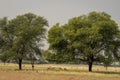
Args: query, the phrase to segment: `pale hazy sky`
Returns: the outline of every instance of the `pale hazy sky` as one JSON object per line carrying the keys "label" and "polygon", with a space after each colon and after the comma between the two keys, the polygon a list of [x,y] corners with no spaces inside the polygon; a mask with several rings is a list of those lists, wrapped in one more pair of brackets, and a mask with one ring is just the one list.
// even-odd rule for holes
{"label": "pale hazy sky", "polygon": [[[30,12],[31,12],[37,15],[44,16],[49,22],[50,27],[55,24],[59,22],[61,24],[63,24],[67,22],[68,20],[69,19],[73,17],[79,16],[85,14],[87,14],[92,11],[97,11],[102,12],[102,11],[106,12],[112,16],[112,20],[113,18],[119,25],[120,23],[120,0],[0,0],[0,18],[2,18],[6,16],[10,19],[14,18],[15,16],[24,14]],[[46,43],[45,49],[47,49],[48,45]]]}
{"label": "pale hazy sky", "polygon": [[49,21],[49,25],[51,26],[57,23],[58,21],[61,24],[63,24],[67,22],[68,20],[69,19],[73,17],[78,16],[89,13],[89,12],[94,11],[100,11],[98,12],[104,11],[111,15],[114,20],[119,24],[120,24],[120,0],[0,0],[0,18],[1,18],[5,16],[6,16],[10,19],[15,17],[16,15],[20,15],[26,13],[31,12],[38,15],[43,16]]}

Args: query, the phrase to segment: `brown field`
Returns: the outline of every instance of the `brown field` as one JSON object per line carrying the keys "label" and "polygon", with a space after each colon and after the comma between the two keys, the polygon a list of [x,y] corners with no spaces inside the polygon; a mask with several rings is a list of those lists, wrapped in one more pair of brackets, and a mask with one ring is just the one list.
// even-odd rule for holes
{"label": "brown field", "polygon": [[120,67],[109,67],[107,71],[106,70],[103,66],[93,66],[93,72],[88,72],[87,70],[87,66],[85,65],[61,65],[49,64],[45,64],[35,65],[35,71],[31,70],[31,65],[25,64],[23,64],[23,70],[21,71],[18,70],[18,65],[16,64],[0,64],[0,80],[120,80]]}

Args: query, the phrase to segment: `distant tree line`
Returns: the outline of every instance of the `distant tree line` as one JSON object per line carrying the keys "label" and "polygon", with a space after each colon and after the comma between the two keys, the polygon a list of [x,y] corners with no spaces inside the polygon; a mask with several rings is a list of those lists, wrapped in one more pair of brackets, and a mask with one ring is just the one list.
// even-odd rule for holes
{"label": "distant tree line", "polygon": [[68,21],[68,23],[61,25],[58,23],[49,29],[48,33],[47,40],[49,44],[49,48],[45,52],[41,51],[41,48],[40,43],[42,43],[42,41],[46,39],[48,22],[44,17],[38,16],[32,13],[28,13],[23,15],[20,15],[13,19],[9,20],[5,17],[1,19],[0,20],[0,57],[1,61],[5,63],[8,60],[14,60],[18,63],[20,71],[22,68],[23,59],[24,60],[26,59],[31,61],[32,67],[34,70],[34,61],[38,58],[40,59],[43,55],[48,62],[64,63],[73,62],[83,62],[87,64],[88,64],[88,69],[91,73],[92,69],[92,64],[93,66],[94,62],[103,63],[106,67],[112,63],[112,61],[120,61],[120,32],[118,24],[113,20],[112,20],[110,15],[104,12],[91,12],[87,15],[84,15],[76,17],[73,18]]}

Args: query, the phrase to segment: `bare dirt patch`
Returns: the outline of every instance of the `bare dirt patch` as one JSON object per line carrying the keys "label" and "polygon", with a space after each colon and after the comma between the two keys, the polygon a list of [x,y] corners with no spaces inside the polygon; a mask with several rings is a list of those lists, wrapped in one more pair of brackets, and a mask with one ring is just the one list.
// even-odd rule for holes
{"label": "bare dirt patch", "polygon": [[111,77],[113,78],[109,77],[101,77],[97,76],[83,75],[74,75],[70,74],[72,75],[66,74],[48,74],[44,73],[30,72],[0,72],[0,80],[120,80],[120,77]]}

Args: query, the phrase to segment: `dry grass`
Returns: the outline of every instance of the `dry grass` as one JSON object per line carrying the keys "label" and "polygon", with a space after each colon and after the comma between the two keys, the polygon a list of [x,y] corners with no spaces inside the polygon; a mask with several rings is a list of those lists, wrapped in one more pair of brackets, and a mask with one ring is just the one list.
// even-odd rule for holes
{"label": "dry grass", "polygon": [[21,71],[18,70],[18,65],[16,64],[9,64],[3,65],[5,64],[0,64],[0,80],[120,80],[120,68],[118,67],[114,68],[116,67],[109,67],[107,71],[105,69],[103,66],[93,66],[93,72],[88,72],[87,70],[87,66],[85,65],[57,65],[53,64],[35,65],[35,69],[33,72],[31,69],[31,65],[25,64],[23,66],[23,70]]}

